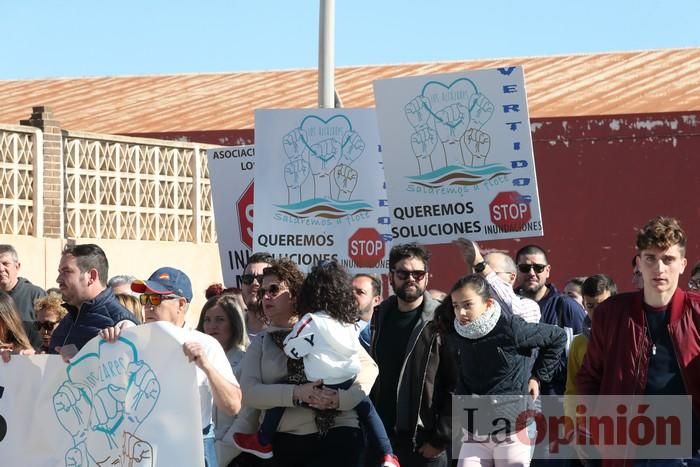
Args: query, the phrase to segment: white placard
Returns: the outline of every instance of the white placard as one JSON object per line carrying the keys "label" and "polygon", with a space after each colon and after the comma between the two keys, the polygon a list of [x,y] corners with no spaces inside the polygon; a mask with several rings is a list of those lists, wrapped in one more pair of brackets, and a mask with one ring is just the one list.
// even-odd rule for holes
{"label": "white placard", "polygon": [[543,235],[523,73],[521,66],[439,75],[403,78],[375,81],[374,88],[389,200],[391,205],[393,240],[399,242],[448,243],[462,235],[478,241]]}
{"label": "white placard", "polygon": [[389,220],[384,185],[384,176],[379,148],[375,114],[372,109],[318,109],[314,110],[256,110],[256,146],[257,156],[255,193],[256,207],[256,220],[254,228],[254,250],[270,252],[277,256],[288,256],[306,270],[323,259],[336,259],[353,273],[386,271],[390,245]]}
{"label": "white placard", "polygon": [[36,467],[57,466],[85,467],[98,465],[141,466],[204,466],[200,407],[194,364],[189,363],[183,353],[179,329],[168,323],[155,323],[126,329],[117,343],[108,343],[98,337],[90,341],[67,365],[56,355],[14,356],[8,364],[0,363],[0,429],[4,421],[5,431],[0,430],[0,457],[2,465]]}
{"label": "white placard", "polygon": [[209,174],[217,235],[224,284],[228,287],[240,287],[242,274],[251,252],[253,237],[253,208],[255,149],[253,145],[207,149]]}

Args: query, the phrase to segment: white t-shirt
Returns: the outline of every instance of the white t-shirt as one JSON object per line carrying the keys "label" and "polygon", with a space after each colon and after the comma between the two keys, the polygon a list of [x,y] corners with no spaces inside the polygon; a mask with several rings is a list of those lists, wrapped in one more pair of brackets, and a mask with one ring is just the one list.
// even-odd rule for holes
{"label": "white t-shirt", "polygon": [[[181,336],[178,336],[183,344],[187,342],[198,342],[203,348],[208,360],[215,370],[219,372],[226,380],[238,386],[240,385],[233,373],[230,363],[220,343],[214,338],[208,335],[195,330],[183,328]],[[198,367],[196,368],[197,385],[199,389],[201,414],[202,420],[202,427],[205,428],[212,423],[212,416],[213,396],[206,373]]]}

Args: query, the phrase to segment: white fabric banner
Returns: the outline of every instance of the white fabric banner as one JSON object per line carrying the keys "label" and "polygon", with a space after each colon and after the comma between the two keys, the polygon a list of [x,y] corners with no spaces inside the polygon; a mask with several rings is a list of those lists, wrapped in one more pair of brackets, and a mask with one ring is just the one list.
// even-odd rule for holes
{"label": "white fabric banner", "polygon": [[181,330],[168,323],[155,323],[131,328],[125,331],[117,343],[108,343],[99,337],[92,340],[66,365],[58,355],[14,356],[8,364],[0,363],[0,462],[4,466],[44,467],[49,466],[83,467],[104,466],[203,466],[203,446],[199,399],[194,364],[188,362],[182,350]]}
{"label": "white fabric banner", "polygon": [[543,235],[523,71],[521,66],[439,75],[411,77],[374,81],[376,107],[392,220],[392,239],[397,242],[448,243],[459,237],[484,240],[538,236]]}
{"label": "white fabric banner", "polygon": [[217,237],[224,284],[228,287],[240,287],[242,274],[251,252],[253,233],[253,201],[254,189],[253,184],[255,161],[255,147],[251,145],[207,149],[209,174]]}

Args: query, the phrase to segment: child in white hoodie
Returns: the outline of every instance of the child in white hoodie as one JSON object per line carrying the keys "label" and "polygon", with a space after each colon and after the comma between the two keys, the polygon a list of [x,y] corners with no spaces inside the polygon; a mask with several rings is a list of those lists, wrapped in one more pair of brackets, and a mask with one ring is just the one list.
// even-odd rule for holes
{"label": "child in white hoodie", "polygon": [[[284,351],[290,359],[303,359],[304,374],[308,381],[323,381],[323,387],[333,389],[348,389],[353,383],[360,369],[358,352],[362,351],[358,337],[359,329],[356,323],[359,317],[359,311],[351,288],[351,277],[344,268],[334,261],[323,261],[313,268],[306,278],[299,294],[299,309],[308,312],[298,321],[284,341]],[[234,433],[234,443],[242,450],[263,458],[272,458],[271,440],[284,413],[284,406],[266,410],[259,432],[252,434]],[[399,467],[399,462],[394,454],[383,424],[370,399],[366,397],[355,407],[360,422],[368,433],[368,438],[383,455],[382,467]]]}

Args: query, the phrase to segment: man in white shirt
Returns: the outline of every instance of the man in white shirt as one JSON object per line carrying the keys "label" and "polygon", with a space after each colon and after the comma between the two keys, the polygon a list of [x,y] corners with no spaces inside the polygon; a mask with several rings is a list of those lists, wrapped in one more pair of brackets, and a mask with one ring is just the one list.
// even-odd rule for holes
{"label": "man in white shirt", "polygon": [[[241,403],[241,391],[224,351],[218,341],[212,337],[195,330],[183,329],[185,335],[183,350],[189,361],[195,363],[200,399],[204,443],[205,463],[206,467],[218,467],[214,445],[214,428],[212,420],[212,407],[214,403],[219,409],[230,415],[238,414]],[[175,268],[164,267],[155,271],[147,281],[136,280],[131,284],[132,291],[139,293],[141,302],[144,306],[145,322],[167,321],[182,329],[185,325],[185,316],[192,298],[192,289],[190,280],[185,273]],[[109,341],[115,341],[120,333],[119,328],[113,327],[101,331],[100,336]]]}

